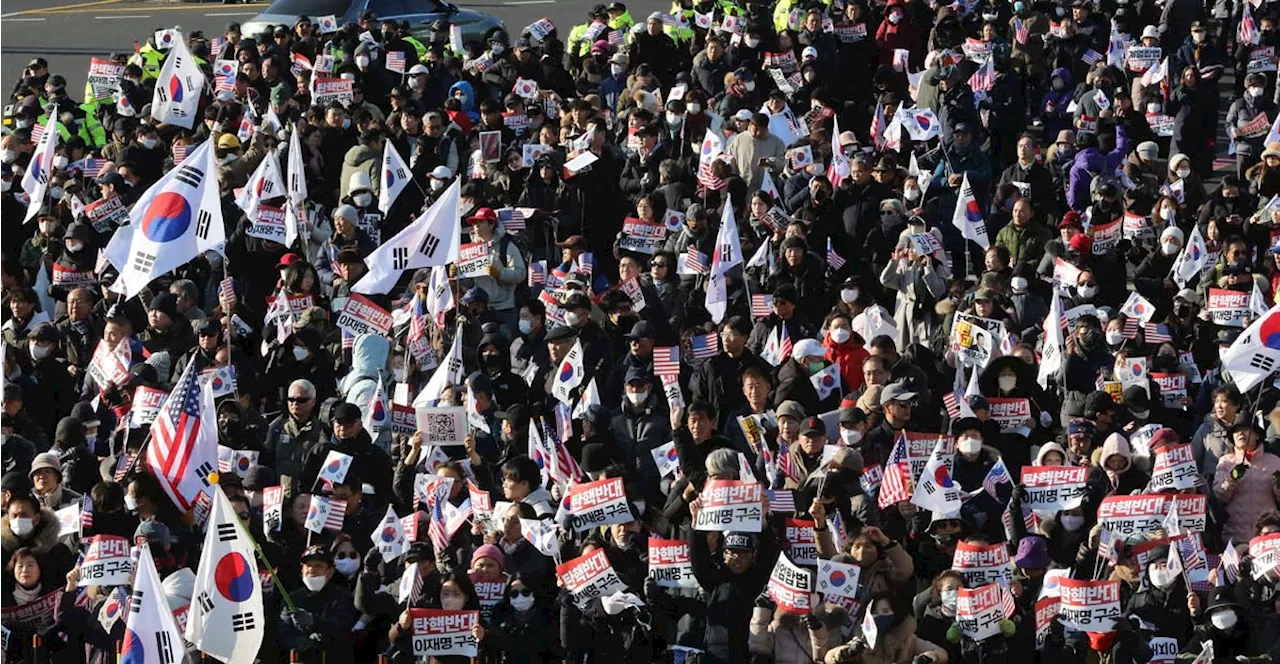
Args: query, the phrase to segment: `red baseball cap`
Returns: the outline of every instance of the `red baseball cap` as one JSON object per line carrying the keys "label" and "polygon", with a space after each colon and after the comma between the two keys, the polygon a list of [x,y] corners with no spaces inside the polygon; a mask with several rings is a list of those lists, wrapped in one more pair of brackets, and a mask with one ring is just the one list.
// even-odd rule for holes
{"label": "red baseball cap", "polygon": [[470,224],[474,224],[480,221],[488,221],[496,224],[497,220],[496,212],[492,209],[487,207],[477,209],[474,215],[468,217],[466,221]]}

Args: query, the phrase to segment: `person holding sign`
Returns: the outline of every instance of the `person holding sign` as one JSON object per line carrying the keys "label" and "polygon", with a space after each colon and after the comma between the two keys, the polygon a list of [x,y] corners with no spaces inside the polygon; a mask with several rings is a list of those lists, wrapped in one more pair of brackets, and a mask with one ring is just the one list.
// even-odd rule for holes
{"label": "person holding sign", "polygon": [[1227,506],[1228,518],[1222,536],[1239,542],[1248,540],[1255,535],[1255,525],[1259,516],[1275,510],[1280,499],[1280,458],[1260,448],[1262,437],[1262,430],[1250,421],[1234,424],[1229,431],[1233,445],[1232,450],[1220,458],[1213,479],[1214,494]]}
{"label": "person holding sign", "polygon": [[863,621],[860,633],[848,642],[827,652],[823,660],[826,664],[903,664],[944,664],[949,661],[947,651],[940,646],[917,635],[917,621],[911,614],[911,607],[902,595],[884,593],[873,596],[867,607],[867,619]]}
{"label": "person holding sign", "polygon": [[1187,586],[1180,569],[1169,566],[1170,555],[1179,556],[1176,545],[1166,542],[1146,551],[1147,567],[1145,573],[1148,582],[1130,598],[1127,608],[1129,615],[1155,626],[1154,635],[1182,639],[1193,630],[1194,620],[1200,615],[1201,603],[1199,596]]}
{"label": "person holding sign", "polygon": [[291,593],[292,602],[283,608],[280,617],[279,645],[284,650],[315,651],[323,652],[328,662],[339,664],[354,662],[350,630],[357,618],[351,593],[333,580],[335,569],[333,558],[327,547],[310,546],[303,553],[301,559],[301,574],[303,586]]}

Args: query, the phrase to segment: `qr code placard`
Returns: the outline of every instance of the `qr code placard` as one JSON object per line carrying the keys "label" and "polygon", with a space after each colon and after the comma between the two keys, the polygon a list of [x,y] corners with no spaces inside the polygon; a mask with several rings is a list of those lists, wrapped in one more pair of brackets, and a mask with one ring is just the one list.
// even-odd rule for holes
{"label": "qr code placard", "polygon": [[466,413],[464,407],[423,407],[416,410],[418,431],[422,433],[422,444],[427,445],[445,446],[450,445],[461,445],[465,443],[466,429]]}

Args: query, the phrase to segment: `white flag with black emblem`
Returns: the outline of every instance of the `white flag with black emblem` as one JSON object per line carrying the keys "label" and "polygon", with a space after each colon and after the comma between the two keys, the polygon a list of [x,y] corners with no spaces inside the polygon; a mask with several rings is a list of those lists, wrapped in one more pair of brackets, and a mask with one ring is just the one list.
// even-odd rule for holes
{"label": "white flag with black emblem", "polygon": [[263,639],[265,622],[262,592],[252,541],[221,488],[215,485],[212,509],[204,541],[185,634],[186,638],[204,653],[229,664],[251,664],[257,656]]}
{"label": "white flag with black emblem", "polygon": [[364,294],[385,294],[391,289],[405,270],[445,265],[458,259],[461,234],[459,224],[460,178],[454,181],[441,198],[406,228],[372,252],[364,261],[370,270],[351,290]]}
{"label": "white flag with black emblem", "polygon": [[410,169],[389,139],[385,143],[382,161],[379,202],[378,207],[384,214],[388,212],[401,193],[410,181]]}
{"label": "white flag with black emblem", "polygon": [[139,547],[137,571],[129,603],[120,661],[138,664],[177,664],[183,661],[185,654],[185,645],[166,597],[148,545],[144,544]]}

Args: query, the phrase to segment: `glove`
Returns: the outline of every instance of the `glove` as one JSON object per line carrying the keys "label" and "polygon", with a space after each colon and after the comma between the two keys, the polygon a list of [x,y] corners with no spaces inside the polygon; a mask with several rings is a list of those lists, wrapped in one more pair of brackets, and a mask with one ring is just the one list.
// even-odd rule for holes
{"label": "glove", "polygon": [[1243,478],[1248,470],[1249,466],[1246,464],[1242,463],[1236,465],[1232,470],[1230,474],[1231,479],[1237,481]]}
{"label": "glove", "polygon": [[911,664],[932,664],[933,660],[929,655],[923,653],[918,655],[913,659]]}
{"label": "glove", "polygon": [[297,609],[288,613],[289,618],[294,627],[300,631],[305,632],[309,632],[314,625],[314,617],[310,612],[304,609]]}
{"label": "glove", "polygon": [[1012,620],[1004,619],[999,624],[1002,635],[1006,637],[1012,636],[1016,631],[1016,625]]}
{"label": "glove", "polygon": [[313,642],[320,643],[323,639],[323,635],[316,633],[311,633],[308,638]]}
{"label": "glove", "polygon": [[754,602],[754,607],[773,610],[776,609],[776,604],[770,596],[766,593],[759,594]]}
{"label": "glove", "polygon": [[808,629],[814,631],[821,629],[822,625],[822,620],[812,614],[805,615],[805,624]]}
{"label": "glove", "polygon": [[951,643],[958,643],[962,637],[962,632],[959,626],[954,624],[946,631],[946,640]]}

